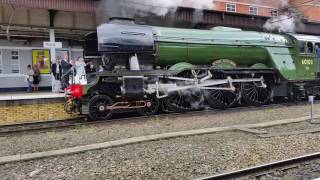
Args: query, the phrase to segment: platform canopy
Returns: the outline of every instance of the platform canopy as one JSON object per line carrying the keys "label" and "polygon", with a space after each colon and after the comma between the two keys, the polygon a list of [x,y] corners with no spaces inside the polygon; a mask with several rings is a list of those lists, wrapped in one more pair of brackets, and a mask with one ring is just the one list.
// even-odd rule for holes
{"label": "platform canopy", "polygon": [[80,12],[90,12],[94,13],[95,11],[95,0],[0,0],[0,4],[9,4],[18,7],[36,8],[41,9],[48,9],[65,11]]}

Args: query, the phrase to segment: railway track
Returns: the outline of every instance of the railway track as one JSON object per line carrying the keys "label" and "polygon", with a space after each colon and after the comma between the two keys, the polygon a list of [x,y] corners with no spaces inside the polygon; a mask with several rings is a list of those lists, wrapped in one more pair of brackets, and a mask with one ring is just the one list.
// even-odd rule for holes
{"label": "railway track", "polygon": [[263,110],[263,109],[272,108],[292,106],[305,105],[308,103],[306,102],[301,102],[297,103],[285,103],[271,104],[258,107],[238,107],[232,108],[225,110],[214,110],[194,111],[186,113],[166,113],[150,116],[139,116],[131,115],[131,117],[124,117],[126,118],[116,116],[112,119],[107,121],[96,121],[88,122],[85,117],[75,118],[77,119],[59,120],[51,121],[35,122],[16,124],[8,125],[4,125],[0,126],[0,136],[9,135],[15,133],[39,131],[58,128],[67,128],[79,126],[84,125],[93,125],[105,123],[112,123],[117,122],[124,123],[138,121],[166,118],[173,118],[179,116],[185,116],[189,117],[191,116],[206,115],[210,115],[220,113],[226,113],[242,111]]}
{"label": "railway track", "polygon": [[[247,168],[235,171],[228,172],[207,177],[199,178],[196,180],[216,180],[239,179],[257,179],[265,177],[268,177],[268,179],[275,179],[271,177],[277,176],[275,174],[287,173],[291,173],[293,174],[288,174],[294,177],[293,172],[304,173],[301,171],[310,171],[306,173],[312,173],[312,171],[307,168],[316,162],[313,161],[318,161],[317,165],[318,164],[320,159],[320,152],[316,152],[318,153],[314,153],[301,156],[284,160],[272,162],[272,163],[265,164]],[[291,170],[291,172],[287,171]]]}

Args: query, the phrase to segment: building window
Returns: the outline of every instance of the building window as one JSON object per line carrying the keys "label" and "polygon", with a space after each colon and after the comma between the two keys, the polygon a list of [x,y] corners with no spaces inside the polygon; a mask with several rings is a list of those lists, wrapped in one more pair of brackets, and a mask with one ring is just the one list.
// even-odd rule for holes
{"label": "building window", "polygon": [[14,50],[16,51],[11,51],[11,72],[14,73],[20,73],[20,62],[19,55],[19,51]]}
{"label": "building window", "polygon": [[274,17],[280,16],[279,15],[279,11],[277,10],[272,10],[271,12],[271,16]]}
{"label": "building window", "polygon": [[227,3],[226,6],[226,11],[229,12],[236,12],[236,4]]}
{"label": "building window", "polygon": [[3,64],[2,51],[0,51],[0,74],[4,73],[3,72]]}
{"label": "building window", "polygon": [[250,6],[249,11],[250,14],[253,15],[258,15],[258,7],[252,6]]}

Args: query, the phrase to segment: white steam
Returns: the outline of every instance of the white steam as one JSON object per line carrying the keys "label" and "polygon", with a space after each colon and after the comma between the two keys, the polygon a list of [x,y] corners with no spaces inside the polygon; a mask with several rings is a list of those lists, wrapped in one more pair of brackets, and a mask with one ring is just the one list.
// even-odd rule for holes
{"label": "white steam", "polygon": [[199,0],[195,1],[181,0],[147,0],[149,1],[143,0],[128,0],[126,3],[127,7],[129,5],[130,7],[135,9],[139,12],[150,12],[155,14],[159,16],[165,16],[168,12],[173,11],[174,11],[179,7],[189,7],[197,9],[212,9],[213,7],[213,0]]}
{"label": "white steam", "polygon": [[209,9],[209,10],[214,8],[214,0],[199,0],[195,1],[192,1],[190,7],[197,9]]}
{"label": "white steam", "polygon": [[144,17],[153,14],[159,16],[164,16],[170,13],[174,13],[178,7],[186,7],[195,8],[197,12],[207,9],[214,9],[214,0],[100,0],[97,4],[96,13],[98,22],[104,22],[111,17],[124,17],[133,18],[136,16],[140,16]]}
{"label": "white steam", "polygon": [[277,17],[274,17],[270,19],[264,24],[263,28],[269,31],[277,31],[281,33],[284,32],[296,32],[296,20],[293,16],[285,15],[281,15]]}
{"label": "white steam", "polygon": [[289,3],[288,0],[281,0],[281,6],[283,7],[288,6]]}
{"label": "white steam", "polygon": [[303,28],[303,25],[301,21],[301,16],[298,11],[294,10],[295,9],[290,8],[289,4],[289,0],[281,0],[279,5],[281,6],[278,11],[279,16],[268,19],[266,23],[263,26],[264,29],[268,31],[277,31],[280,33],[289,32],[293,32],[293,33]]}

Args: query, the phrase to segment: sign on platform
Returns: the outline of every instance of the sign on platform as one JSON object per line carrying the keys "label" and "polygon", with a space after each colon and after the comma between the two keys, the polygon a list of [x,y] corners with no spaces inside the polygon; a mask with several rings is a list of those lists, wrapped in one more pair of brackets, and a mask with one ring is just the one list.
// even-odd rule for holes
{"label": "sign on platform", "polygon": [[50,60],[50,52],[49,50],[41,49],[36,49],[32,50],[32,64],[37,66],[40,71],[41,74],[50,74],[51,69]]}
{"label": "sign on platform", "polygon": [[62,48],[62,42],[43,42],[44,49],[45,48]]}

